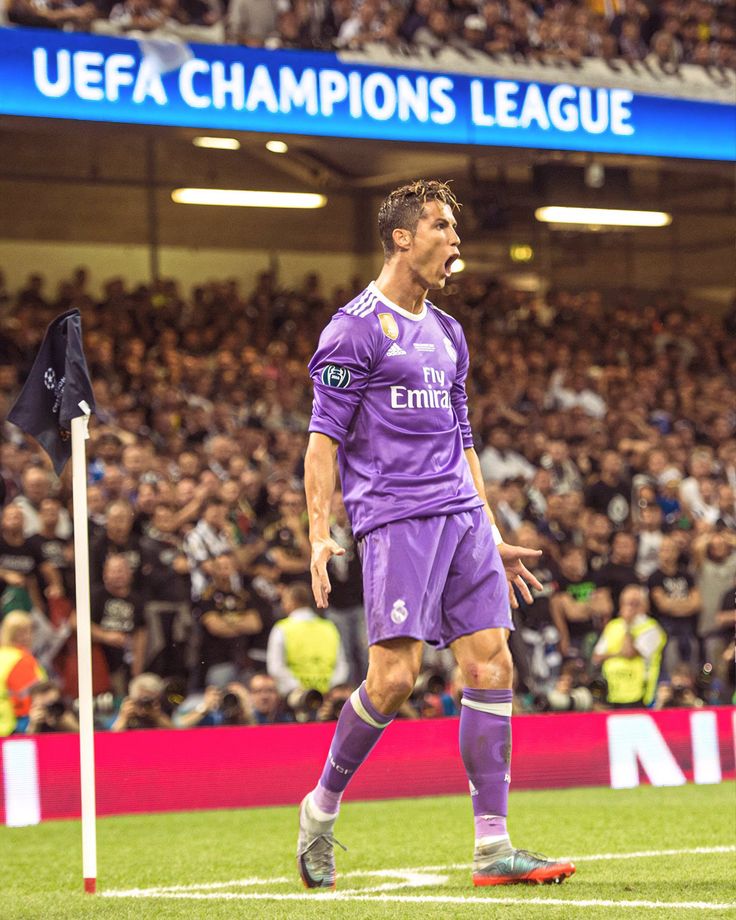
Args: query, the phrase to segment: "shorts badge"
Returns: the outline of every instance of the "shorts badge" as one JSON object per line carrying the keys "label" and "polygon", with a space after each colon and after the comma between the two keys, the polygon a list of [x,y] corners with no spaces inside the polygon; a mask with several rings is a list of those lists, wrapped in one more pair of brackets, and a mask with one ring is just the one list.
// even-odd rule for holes
{"label": "shorts badge", "polygon": [[380,313],[378,316],[383,332],[389,339],[396,340],[399,334],[399,331],[397,323],[393,315],[389,313]]}
{"label": "shorts badge", "polygon": [[394,602],[390,615],[392,621],[397,625],[402,623],[408,618],[408,612],[405,601],[403,599],[399,599]]}

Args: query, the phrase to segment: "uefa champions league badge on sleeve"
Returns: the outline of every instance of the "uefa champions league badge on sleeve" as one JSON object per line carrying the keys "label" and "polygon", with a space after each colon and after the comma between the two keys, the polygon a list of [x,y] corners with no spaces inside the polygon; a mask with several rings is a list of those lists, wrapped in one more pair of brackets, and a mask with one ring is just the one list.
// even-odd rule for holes
{"label": "uefa champions league badge on sleeve", "polygon": [[343,389],[348,387],[350,383],[351,377],[350,373],[348,369],[334,364],[329,364],[324,367],[321,374],[321,380],[323,384],[330,387]]}

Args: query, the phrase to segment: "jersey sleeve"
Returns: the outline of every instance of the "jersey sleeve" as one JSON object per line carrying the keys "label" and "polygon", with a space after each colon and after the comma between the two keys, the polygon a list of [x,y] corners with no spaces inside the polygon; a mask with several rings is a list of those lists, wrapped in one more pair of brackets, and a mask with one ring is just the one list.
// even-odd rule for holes
{"label": "jersey sleeve", "polygon": [[457,370],[455,379],[452,386],[451,395],[452,405],[459,423],[463,446],[466,450],[474,446],[473,436],[468,417],[466,382],[469,369],[469,353],[465,337],[459,325],[455,325],[453,330],[454,334],[453,340],[457,353]]}
{"label": "jersey sleeve", "polygon": [[309,364],[309,373],[313,383],[314,395],[309,431],[322,433],[340,442],[344,440],[367,385],[374,362],[374,348],[371,326],[362,319],[337,314],[323,332],[316,351]]}

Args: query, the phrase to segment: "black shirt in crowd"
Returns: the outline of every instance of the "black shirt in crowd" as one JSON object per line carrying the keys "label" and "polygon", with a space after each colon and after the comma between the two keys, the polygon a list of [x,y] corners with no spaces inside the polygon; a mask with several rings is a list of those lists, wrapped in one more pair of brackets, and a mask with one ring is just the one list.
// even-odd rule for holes
{"label": "black shirt in crowd", "polygon": [[[73,546],[73,539],[64,540],[57,537],[45,537],[39,534],[30,539],[37,541],[43,560],[56,568],[60,573],[66,597],[75,600],[75,584],[73,556],[70,551]],[[47,585],[46,580],[42,578],[44,589]]]}
{"label": "black shirt in crowd", "polygon": [[190,603],[191,597],[191,578],[188,572],[184,573],[177,573],[173,567],[174,560],[180,556],[185,556],[181,542],[177,538],[151,532],[148,536],[141,538],[140,545],[141,571],[143,584],[143,595],[146,601],[159,602],[169,602],[173,604]]}
{"label": "black shirt in crowd", "polygon": [[613,487],[600,480],[588,488],[585,492],[585,502],[586,506],[601,514],[605,514],[616,528],[620,528],[627,521],[630,511],[630,487],[622,481]]}
{"label": "black shirt in crowd", "polygon": [[599,568],[596,573],[596,580],[599,587],[609,589],[612,598],[614,615],[618,614],[621,593],[626,586],[633,584],[639,584],[640,582],[633,565],[627,565],[608,562]]}
{"label": "black shirt in crowd", "polygon": [[[204,676],[210,667],[224,663],[231,663],[242,669],[249,665],[248,653],[256,636],[244,635],[231,638],[215,636],[202,623],[201,630],[200,660]],[[224,618],[229,614],[243,613],[249,610],[255,610],[260,613],[263,620],[262,602],[253,592],[241,587],[234,587],[226,591],[210,583],[204,590],[193,611],[195,619],[199,621],[209,612],[213,611]]]}
{"label": "black shirt in crowd", "polygon": [[[141,597],[135,592],[131,592],[125,597],[114,596],[107,591],[104,586],[99,586],[91,590],[91,620],[103,629],[125,633],[132,637],[133,633],[146,625]],[[118,671],[126,662],[126,650],[102,644],[110,671]]]}
{"label": "black shirt in crowd", "polygon": [[685,599],[693,586],[695,581],[685,569],[679,568],[675,575],[669,575],[657,568],[648,579],[648,586],[650,593],[650,603],[652,616],[656,618],[670,636],[679,635],[695,635],[697,619],[697,612],[687,616],[672,616],[661,610],[657,605],[653,592],[655,588],[662,588],[669,599]]}
{"label": "black shirt in crowd", "polygon": [[118,544],[109,539],[107,532],[103,531],[94,537],[90,545],[89,555],[90,559],[90,579],[92,586],[102,584],[104,564],[108,556],[119,554],[125,556],[133,574],[133,587],[139,590],[142,583],[140,570],[141,566],[140,538],[132,531],[124,544]]}

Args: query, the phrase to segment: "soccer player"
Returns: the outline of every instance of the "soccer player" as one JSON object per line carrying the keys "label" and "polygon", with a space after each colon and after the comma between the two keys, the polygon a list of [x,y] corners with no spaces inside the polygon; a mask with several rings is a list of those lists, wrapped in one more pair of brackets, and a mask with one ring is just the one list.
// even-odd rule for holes
{"label": "soccer player", "polygon": [[343,707],[319,783],[301,802],[297,860],[303,883],[312,889],[335,886],[333,828],[344,789],[413,689],[421,664],[422,642],[452,649],[464,678],[460,725],[460,747],[470,786],[476,829],[473,881],[476,885],[563,880],[574,872],[574,866],[512,848],[506,826],[511,750],[512,663],[507,642],[514,585],[531,602],[529,587],[542,588],[524,564],[539,555],[538,551],[504,544],[484,495],[484,486],[468,420],[465,385],[470,357],[460,324],[426,300],[428,289],[443,289],[460,250],[454,211],[459,207],[447,184],[422,180],[394,190],[381,205],[377,222],[386,260],[378,279],[337,312],[323,332],[309,368],[314,385],[314,402],[304,467],[310,529],[312,587],[318,607],[326,608],[329,596],[328,559],[345,551],[330,537],[329,514],[338,466],[345,504],[362,558],[369,653],[368,677]]}

